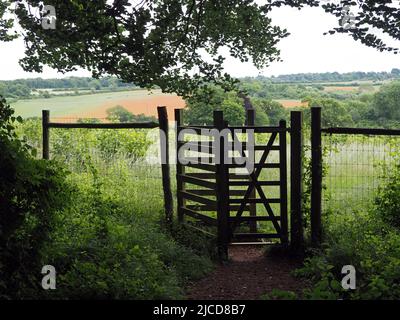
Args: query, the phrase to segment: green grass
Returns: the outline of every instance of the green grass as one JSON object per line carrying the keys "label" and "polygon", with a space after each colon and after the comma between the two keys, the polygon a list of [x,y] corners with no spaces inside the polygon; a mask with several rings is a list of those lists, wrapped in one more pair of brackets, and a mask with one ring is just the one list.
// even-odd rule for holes
{"label": "green grass", "polygon": [[[85,112],[94,111],[102,105],[114,100],[131,100],[144,98],[150,93],[145,90],[133,90],[131,91],[112,92],[89,94],[74,96],[53,97],[46,99],[36,99],[20,100],[10,105],[15,109],[17,115],[24,117],[22,118],[35,117],[41,117],[42,109],[50,110],[52,117],[64,117]],[[155,90],[153,94],[160,95],[161,91]]]}

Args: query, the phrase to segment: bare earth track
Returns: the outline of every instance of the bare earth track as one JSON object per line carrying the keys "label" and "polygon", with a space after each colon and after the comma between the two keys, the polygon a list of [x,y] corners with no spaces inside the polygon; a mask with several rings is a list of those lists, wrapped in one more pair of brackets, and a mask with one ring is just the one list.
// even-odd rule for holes
{"label": "bare earth track", "polygon": [[255,246],[232,246],[229,251],[231,261],[225,265],[218,265],[214,271],[205,278],[191,285],[188,291],[188,298],[192,300],[254,300],[259,299],[261,295],[271,292],[272,289],[277,289],[295,292],[300,295],[306,284],[298,279],[291,275],[291,272],[299,266],[299,262],[293,261],[288,258],[278,257],[266,257],[262,248]]}

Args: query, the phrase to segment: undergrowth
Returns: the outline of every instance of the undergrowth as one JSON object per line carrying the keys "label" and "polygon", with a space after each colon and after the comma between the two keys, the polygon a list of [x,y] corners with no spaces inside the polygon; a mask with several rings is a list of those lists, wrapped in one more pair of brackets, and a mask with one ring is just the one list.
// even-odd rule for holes
{"label": "undergrowth", "polygon": [[[35,264],[31,263],[32,258],[29,254],[18,260],[18,272],[14,272],[13,278],[8,278],[6,283],[0,279],[0,298],[7,299],[179,299],[186,297],[184,289],[189,282],[202,277],[212,269],[211,252],[204,237],[174,225],[171,227],[164,224],[161,180],[152,173],[161,168],[138,165],[139,158],[143,157],[149,144],[142,131],[129,133],[135,138],[140,135],[144,143],[134,146],[117,143],[119,138],[109,140],[110,132],[85,132],[65,131],[53,130],[51,149],[58,162],[54,161],[62,174],[62,198],[53,196],[54,203],[49,204],[52,210],[48,211],[50,226],[44,230],[46,236],[35,251]],[[57,271],[56,290],[45,291],[41,286],[41,268],[45,265],[53,265]],[[32,120],[19,126],[19,133],[26,136],[31,145],[36,145],[31,141],[40,141],[40,126]],[[19,237],[30,238],[28,224],[20,233]],[[109,165],[109,154],[104,154],[104,149],[116,155],[112,157],[112,166]],[[6,267],[8,260],[2,259],[0,263],[0,271]],[[90,141],[96,142],[94,153],[90,151]],[[44,161],[37,161],[31,156],[30,162],[45,165]],[[15,245],[13,249],[19,252],[21,248]],[[84,140],[90,135],[91,139]]]}

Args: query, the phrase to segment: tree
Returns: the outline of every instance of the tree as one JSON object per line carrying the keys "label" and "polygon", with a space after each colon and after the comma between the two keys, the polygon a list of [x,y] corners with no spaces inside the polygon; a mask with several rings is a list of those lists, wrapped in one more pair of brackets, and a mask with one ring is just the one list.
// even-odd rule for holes
{"label": "tree", "polygon": [[269,123],[274,126],[278,125],[280,120],[284,120],[288,118],[288,113],[283,106],[279,102],[267,99],[254,99],[254,102],[255,108],[260,108],[266,114],[269,119]]}
{"label": "tree", "polygon": [[228,95],[228,97],[227,97],[222,101],[221,106],[219,109],[223,111],[224,115],[224,119],[231,125],[243,125],[245,122],[246,117],[245,115],[245,111],[242,104],[241,103],[236,97],[232,95]]}
{"label": "tree", "polygon": [[255,125],[258,126],[266,126],[270,124],[270,120],[268,116],[264,110],[259,106],[258,105],[254,105],[253,107],[255,110]]}
{"label": "tree", "polygon": [[400,121],[400,82],[396,81],[396,82],[386,85],[382,86],[379,92],[374,95],[372,103],[373,116],[379,123],[385,125],[386,120]]}
{"label": "tree", "polygon": [[89,86],[92,90],[97,90],[97,91],[101,89],[102,85],[100,81],[96,79],[97,80],[94,80],[90,81]]}
{"label": "tree", "polygon": [[[313,98],[308,101],[310,107],[322,107],[322,117],[321,122],[323,127],[344,127],[354,125],[353,120],[350,114],[342,103],[334,99],[330,98]],[[309,114],[304,117],[309,121],[310,115]],[[307,109],[307,113],[309,113],[311,109]]]}
{"label": "tree", "polygon": [[400,75],[400,69],[396,68],[394,68],[391,70],[391,74],[395,77],[399,77]]}
{"label": "tree", "polygon": [[368,103],[356,100],[351,100],[347,102],[346,102],[345,106],[352,118],[355,124],[360,123],[361,123],[366,119],[368,114],[370,110],[370,106]]}
{"label": "tree", "polygon": [[210,125],[213,123],[213,110],[222,110],[224,113],[224,118],[228,121],[230,125],[243,125],[245,121],[245,110],[242,104],[242,99],[238,97],[237,93],[233,91],[227,92],[218,87],[213,86],[204,88],[198,90],[195,95],[187,99],[187,107],[185,111],[185,115],[184,120],[190,124],[205,125],[203,124]]}
{"label": "tree", "polygon": [[117,121],[122,123],[131,122],[157,122],[157,118],[153,116],[146,116],[145,114],[141,114],[135,115],[124,108],[123,106],[117,105],[117,106],[107,109],[106,114],[107,112],[107,119],[111,120],[112,121]]}
{"label": "tree", "polygon": [[[227,47],[231,55],[243,61],[252,61],[259,69],[280,58],[277,43],[289,34],[286,30],[273,25],[268,15],[273,8],[285,5],[301,9],[305,6],[318,6],[337,17],[340,24],[328,33],[346,33],[368,46],[397,53],[397,49],[388,46],[369,30],[373,29],[385,33],[394,39],[400,39],[398,20],[400,13],[399,5],[389,0],[376,1],[366,0],[353,1],[349,0],[336,1],[332,0],[218,0],[152,0],[130,1],[126,0],[102,1],[75,0],[71,1],[54,0],[50,1],[21,0],[17,1],[2,1],[0,7],[0,40],[8,41],[15,36],[10,28],[14,19],[20,24],[26,47],[26,56],[20,61],[26,71],[41,71],[44,64],[64,72],[80,67],[91,70],[95,77],[105,74],[116,75],[125,81],[146,87],[159,86],[164,92],[176,92],[182,95],[189,95],[199,87],[210,81],[231,89],[235,81],[222,71],[224,59],[219,53],[219,49]],[[42,18],[46,19],[42,3],[53,5],[57,13],[56,30],[46,30],[42,28]],[[354,13],[354,24],[344,22],[350,11]],[[208,56],[201,55],[202,49],[207,52]],[[33,12],[41,12],[38,16]]]}
{"label": "tree", "polygon": [[107,113],[107,119],[112,120],[117,120],[120,122],[132,122],[134,118],[133,114],[125,109],[125,108],[119,105],[106,110],[108,111],[105,112]]}

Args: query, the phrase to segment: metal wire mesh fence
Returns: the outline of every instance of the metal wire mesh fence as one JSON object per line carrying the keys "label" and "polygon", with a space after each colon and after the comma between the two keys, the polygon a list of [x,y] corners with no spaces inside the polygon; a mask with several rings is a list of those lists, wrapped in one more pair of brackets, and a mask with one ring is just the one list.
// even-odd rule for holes
{"label": "metal wire mesh fence", "polygon": [[346,211],[358,209],[365,209],[373,205],[375,197],[379,187],[384,184],[387,177],[387,173],[394,164],[395,160],[395,154],[400,151],[400,137],[396,136],[345,134],[347,135],[323,134],[322,139],[323,143],[324,163],[327,169],[326,173],[323,180],[324,189],[323,194],[323,209],[326,210]]}
{"label": "metal wire mesh fence", "polygon": [[[146,199],[163,200],[162,175],[161,171],[160,138],[159,128],[151,129],[98,129],[76,128],[72,129],[60,128],[51,128],[49,148],[50,152],[50,159],[54,159],[64,164],[74,177],[84,184],[92,184],[94,174],[104,181],[108,180],[110,184],[120,181],[124,185],[130,183],[137,186],[136,190],[146,193]],[[36,149],[39,158],[42,153],[42,134],[41,119],[27,120],[19,129],[20,133],[27,138],[28,143]],[[59,118],[55,117],[50,120],[54,123],[86,123],[105,122],[106,119]],[[174,141],[174,137],[170,137],[169,141]],[[174,134],[172,129],[169,134]],[[174,188],[174,179],[172,179]]]}

